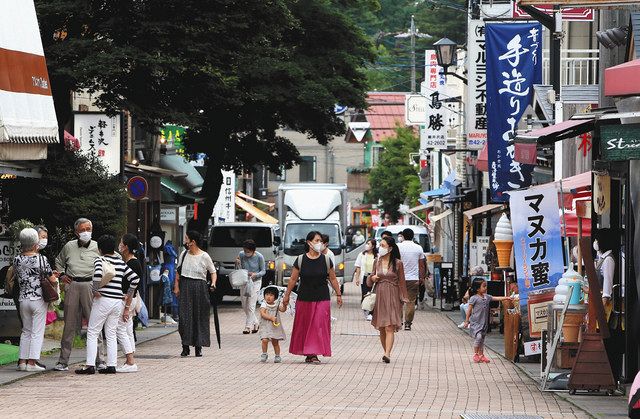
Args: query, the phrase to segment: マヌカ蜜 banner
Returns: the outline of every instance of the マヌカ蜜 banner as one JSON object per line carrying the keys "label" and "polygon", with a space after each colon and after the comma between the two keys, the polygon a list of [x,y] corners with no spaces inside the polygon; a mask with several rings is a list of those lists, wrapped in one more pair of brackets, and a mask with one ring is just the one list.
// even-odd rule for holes
{"label": "\u30de\u30cc\u30ab\u871c banner", "polygon": [[0,10],[2,10],[2,23],[0,27],[0,142],[35,143],[58,143],[58,126],[51,92],[51,88],[39,30],[35,7],[33,0],[24,0],[18,1],[0,0]]}
{"label": "\u30de\u30cc\u30ab\u871c banner", "polygon": [[542,38],[542,25],[535,23],[498,23],[486,25],[486,53],[487,117],[489,181],[493,201],[506,202],[509,196],[505,192],[526,187],[531,184],[532,165],[525,165],[515,161],[515,135],[518,124],[527,106],[533,101],[533,84],[541,84],[542,74]]}

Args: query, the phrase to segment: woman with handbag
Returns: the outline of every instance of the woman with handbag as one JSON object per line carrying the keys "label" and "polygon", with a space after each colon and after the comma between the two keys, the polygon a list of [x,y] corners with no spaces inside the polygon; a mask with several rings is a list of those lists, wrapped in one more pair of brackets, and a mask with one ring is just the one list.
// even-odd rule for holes
{"label": "woman with handbag", "polygon": [[[366,279],[370,274],[372,272],[374,263],[377,256],[377,243],[375,239],[371,238],[367,240],[365,250],[357,256],[355,263],[354,281],[356,286],[360,286],[362,295],[361,298],[361,303],[364,298],[371,290],[367,284]],[[363,309],[365,320],[370,322],[372,319],[372,312]]]}
{"label": "woman with handbag", "polygon": [[22,252],[14,260],[14,270],[19,288],[20,313],[23,321],[22,334],[21,333],[18,370],[32,372],[42,371],[46,368],[38,364],[44,337],[48,304],[54,296],[48,292],[54,287],[42,288],[48,285],[43,281],[48,281],[50,285],[57,285],[57,280],[47,260],[38,253],[39,234],[34,228],[25,228],[20,232],[19,237]]}
{"label": "woman with handbag", "polygon": [[[184,243],[185,249],[179,257],[174,285],[174,293],[179,299],[179,324],[178,328],[182,343],[182,357],[190,355],[190,346],[195,346],[195,357],[202,357],[202,346],[210,347],[210,308],[209,291],[214,291],[217,279],[216,270],[210,255],[199,248],[202,237],[198,231],[191,230],[186,233]],[[209,286],[207,280],[210,275],[211,285]]]}
{"label": "woman with handbag", "polygon": [[289,303],[291,293],[300,279],[294,321],[289,350],[291,354],[304,355],[307,363],[319,364],[318,355],[331,356],[331,327],[330,294],[327,282],[328,280],[336,293],[338,307],[342,307],[342,298],[339,284],[336,277],[334,268],[329,258],[322,254],[323,248],[321,233],[314,231],[307,234],[305,245],[306,253],[299,256],[293,264],[292,273],[283,300],[285,310]]}
{"label": "woman with handbag", "polygon": [[380,341],[384,351],[382,359],[384,363],[389,363],[394,342],[394,334],[402,328],[402,314],[403,304],[409,303],[403,265],[400,259],[400,253],[393,237],[385,237],[381,240],[378,252],[378,258],[374,266],[372,274],[367,278],[367,284],[374,289],[376,295],[373,316],[371,323],[380,333]]}

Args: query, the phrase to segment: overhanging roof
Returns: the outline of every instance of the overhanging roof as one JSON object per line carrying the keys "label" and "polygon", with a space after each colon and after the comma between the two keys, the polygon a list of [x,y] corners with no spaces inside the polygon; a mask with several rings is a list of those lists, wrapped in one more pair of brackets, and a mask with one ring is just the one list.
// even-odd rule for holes
{"label": "overhanging roof", "polygon": [[408,211],[408,212],[415,213],[415,212],[425,210],[433,207],[435,203],[433,200],[425,204],[410,208]]}
{"label": "overhanging roof", "polygon": [[629,96],[640,95],[640,58],[638,59],[605,69],[604,80],[604,92],[605,96]]}
{"label": "overhanging roof", "polygon": [[278,220],[275,218],[249,203],[236,195],[235,201],[236,205],[247,212],[255,217],[259,220],[266,223],[273,224],[277,224]]}
{"label": "overhanging roof", "polygon": [[132,173],[148,174],[170,178],[183,178],[187,176],[187,173],[164,169],[158,167],[145,165],[141,164],[136,165],[129,163],[125,163],[125,171]]}
{"label": "overhanging roof", "polygon": [[202,177],[195,167],[178,154],[166,154],[160,156],[159,165],[166,170],[171,170],[176,172],[180,172],[185,174],[183,181],[188,189],[193,193],[198,193],[202,188],[204,181]]}
{"label": "overhanging roof", "polygon": [[439,221],[452,214],[452,210],[450,209],[448,209],[443,212],[439,214],[431,216],[431,220],[432,222],[436,222]]}
{"label": "overhanging roof", "polygon": [[463,212],[464,216],[470,219],[487,214],[493,215],[493,213],[502,211],[507,207],[503,204],[490,204],[482,206],[469,210]]}
{"label": "overhanging roof", "polygon": [[519,133],[516,137],[516,141],[525,142],[536,142],[541,145],[548,145],[552,144],[556,141],[574,137],[593,130],[595,125],[594,117],[587,119],[569,120],[562,122],[543,128],[530,131],[526,133]]}
{"label": "overhanging roof", "polygon": [[431,198],[433,198],[445,196],[450,194],[450,189],[448,188],[442,187],[440,188],[420,193],[420,197],[427,201]]}

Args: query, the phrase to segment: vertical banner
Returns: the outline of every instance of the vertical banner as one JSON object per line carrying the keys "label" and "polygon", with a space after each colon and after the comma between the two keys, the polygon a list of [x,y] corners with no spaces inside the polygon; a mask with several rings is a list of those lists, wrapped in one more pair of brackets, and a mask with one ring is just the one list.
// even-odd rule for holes
{"label": "vertical banner", "polygon": [[92,112],[88,113],[74,113],[74,135],[80,142],[80,150],[85,153],[94,154],[104,164],[111,175],[119,175],[122,171],[122,154],[121,119],[120,115],[110,116],[104,113]]}
{"label": "vertical banner", "polygon": [[421,85],[422,96],[425,98],[426,116],[423,126],[420,131],[420,150],[433,149],[447,149],[447,144],[448,113],[450,113],[444,105],[442,101],[445,97],[446,93],[446,79],[442,71],[442,67],[438,66],[435,50],[425,50],[425,83]]}
{"label": "vertical banner", "polygon": [[522,318],[526,319],[529,312],[530,337],[539,337],[542,327],[546,322],[546,304],[553,299],[554,289],[562,275],[564,271],[564,266],[561,236],[561,227],[559,215],[558,192],[555,183],[544,185],[525,190],[510,192],[511,225],[513,230],[515,262],[518,284]]}
{"label": "vertical banner", "polygon": [[487,113],[486,106],[487,102],[486,73],[485,34],[485,22],[480,19],[469,20],[467,46],[468,44],[468,77],[466,111],[466,117],[467,147],[470,149],[482,149],[487,141]]}
{"label": "vertical banner", "polygon": [[213,218],[214,216],[214,224],[218,224],[235,221],[235,195],[236,191],[235,186],[235,173],[232,171],[226,171],[222,171],[223,180],[219,194],[219,196],[214,207]]}
{"label": "vertical banner", "polygon": [[493,201],[506,202],[508,198],[507,191],[530,186],[533,165],[522,165],[514,160],[515,152],[514,138],[517,126],[527,106],[533,101],[533,84],[541,83],[542,76],[541,37],[542,29],[539,23],[510,23],[506,24],[486,24],[486,62],[489,181]]}

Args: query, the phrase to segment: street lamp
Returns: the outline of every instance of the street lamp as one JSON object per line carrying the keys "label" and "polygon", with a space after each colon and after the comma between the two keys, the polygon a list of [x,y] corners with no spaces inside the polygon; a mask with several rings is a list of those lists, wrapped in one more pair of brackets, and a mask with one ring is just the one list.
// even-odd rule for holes
{"label": "street lamp", "polygon": [[455,53],[457,48],[457,44],[453,41],[447,38],[443,38],[433,44],[436,50],[436,54],[437,60],[438,65],[444,69],[442,74],[447,75],[451,75],[461,80],[467,85],[467,79],[461,76],[454,72],[447,72],[449,66],[454,65],[455,58]]}

